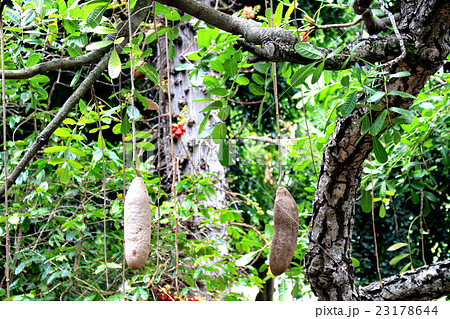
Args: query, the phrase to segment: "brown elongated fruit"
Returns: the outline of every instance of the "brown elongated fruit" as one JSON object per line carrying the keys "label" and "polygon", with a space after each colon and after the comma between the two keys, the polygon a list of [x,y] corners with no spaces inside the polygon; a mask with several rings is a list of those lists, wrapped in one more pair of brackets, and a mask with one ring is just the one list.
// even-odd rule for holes
{"label": "brown elongated fruit", "polygon": [[297,204],[292,196],[287,189],[283,187],[279,187],[277,190],[273,213],[274,219],[274,230],[269,257],[269,263],[271,272],[276,276],[280,275],[286,271],[289,267],[297,246],[299,216]]}
{"label": "brown elongated fruit", "polygon": [[125,198],[124,211],[124,229],[125,251],[125,255],[127,263],[130,269],[135,270],[142,268],[146,263],[150,250],[151,228],[151,210],[150,199],[144,182],[142,177],[135,177],[130,185]]}

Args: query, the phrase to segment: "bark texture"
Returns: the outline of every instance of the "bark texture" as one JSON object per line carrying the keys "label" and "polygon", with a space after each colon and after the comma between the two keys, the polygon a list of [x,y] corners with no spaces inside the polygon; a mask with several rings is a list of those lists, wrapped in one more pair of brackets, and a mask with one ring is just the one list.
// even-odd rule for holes
{"label": "bark texture", "polygon": [[[160,75],[162,79],[169,80],[172,109],[172,123],[176,124],[179,116],[183,109],[187,108],[185,127],[186,133],[180,138],[174,138],[175,168],[172,162],[172,149],[170,140],[171,130],[168,116],[161,118],[162,129],[160,137],[162,157],[157,166],[163,177],[163,183],[170,194],[173,176],[173,170],[175,170],[177,182],[185,174],[211,173],[211,181],[216,185],[216,193],[209,196],[205,204],[216,209],[224,209],[228,204],[224,190],[229,188],[225,176],[225,168],[221,164],[218,157],[219,145],[214,143],[211,138],[200,138],[198,133],[205,114],[200,111],[209,105],[212,101],[198,102],[192,102],[201,99],[214,99],[215,97],[207,93],[205,85],[193,86],[190,81],[189,70],[176,71],[175,69],[179,64],[190,63],[185,57],[191,53],[199,50],[195,31],[189,19],[185,22],[176,24],[180,34],[173,40],[174,58],[169,62],[170,78],[167,78],[166,65],[166,48],[163,36],[160,41],[162,49],[159,55]],[[188,226],[190,230],[197,238],[220,239],[227,236],[226,227],[217,227],[211,224],[204,227],[200,227],[204,219],[202,215],[194,215]],[[160,114],[169,114],[169,107],[168,93],[166,90],[160,102]],[[215,110],[211,115],[204,129],[208,129],[220,121]],[[206,299],[210,298],[204,282],[198,280],[197,285]],[[224,255],[228,251],[225,244],[220,247]],[[208,275],[214,276],[218,273],[209,272]],[[207,6],[210,1],[201,1]]]}
{"label": "bark texture", "polygon": [[[372,150],[371,136],[366,134],[356,146],[355,142],[360,138],[360,127],[357,125],[366,112],[366,108],[356,108],[352,114],[339,120],[324,152],[320,170],[318,186],[313,205],[313,217],[310,235],[310,245],[305,257],[308,279],[314,292],[320,300],[354,300],[363,299],[354,283],[350,246],[352,233],[355,201],[360,183],[364,161]],[[450,2],[437,1],[415,1],[413,5],[408,1],[401,1],[399,29],[407,45],[406,57],[385,69],[391,73],[406,71],[411,73],[410,77],[390,79],[386,86],[388,92],[394,90],[406,92],[416,96],[424,86],[429,77],[436,72],[449,52]],[[414,101],[412,99],[395,96],[391,96],[380,103],[380,107],[394,106],[408,109]],[[386,292],[380,292],[381,297],[389,294]],[[412,294],[405,298],[418,297]],[[371,117],[376,118],[376,112]],[[392,301],[396,295],[392,294]]]}
{"label": "bark texture", "polygon": [[[171,156],[172,152],[170,142],[171,129],[169,123],[169,117],[162,117],[162,130],[161,134],[163,159],[159,166],[166,178],[165,185],[171,185],[172,170],[176,169],[176,176],[205,172],[214,174],[218,177],[212,179],[220,189],[225,187],[225,169],[220,163],[218,157],[218,144],[213,143],[212,139],[200,139],[198,133],[200,124],[204,118],[204,113],[199,112],[212,102],[193,102],[194,100],[211,98],[215,97],[207,94],[204,86],[195,87],[190,84],[189,70],[175,71],[176,66],[188,62],[185,57],[190,53],[199,50],[194,30],[188,21],[177,24],[180,33],[173,42],[174,46],[174,60],[170,64],[170,88],[172,108],[172,124],[177,123],[177,118],[183,108],[187,107],[185,128],[187,133],[180,139],[174,137],[174,153],[177,167],[173,167]],[[164,50],[159,54],[161,78],[167,80],[166,67],[165,44],[162,36],[160,41]],[[227,204],[224,193],[219,191],[210,201],[217,208],[224,208]],[[160,104],[160,114],[169,114],[169,103],[166,91]],[[215,125],[219,120],[215,113],[209,119],[205,129]]]}
{"label": "bark texture", "polygon": [[383,301],[433,300],[450,294],[450,259],[412,270],[387,278],[383,280],[383,288],[381,288],[380,283],[376,282],[360,289],[360,300],[370,301],[374,300]]}

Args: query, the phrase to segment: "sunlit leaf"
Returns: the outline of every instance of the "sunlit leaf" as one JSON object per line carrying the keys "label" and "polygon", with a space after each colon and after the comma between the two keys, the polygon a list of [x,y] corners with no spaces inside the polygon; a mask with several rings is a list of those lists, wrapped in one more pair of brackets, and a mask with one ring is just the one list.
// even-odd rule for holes
{"label": "sunlit leaf", "polygon": [[306,58],[315,60],[324,58],[324,55],[319,51],[312,46],[306,43],[300,42],[295,44],[295,49],[297,53]]}

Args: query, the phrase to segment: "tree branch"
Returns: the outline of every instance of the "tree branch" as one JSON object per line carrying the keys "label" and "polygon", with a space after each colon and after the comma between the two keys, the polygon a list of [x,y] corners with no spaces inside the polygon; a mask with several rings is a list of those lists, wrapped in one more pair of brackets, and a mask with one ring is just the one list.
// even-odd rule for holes
{"label": "tree branch", "polygon": [[[245,41],[241,40],[238,42],[244,49],[258,56],[250,62],[255,62],[259,60],[278,62],[284,61],[299,64],[308,64],[319,60],[308,59],[298,54],[295,50],[295,45],[298,41],[297,37],[291,32],[285,29],[279,28],[265,28],[261,27],[254,21],[228,15],[213,9],[194,0],[156,0],[160,3],[175,7],[191,15],[223,30],[238,35],[242,35]],[[341,70],[345,64],[345,68],[349,68],[361,59],[371,63],[380,62],[384,63],[396,57],[401,53],[398,39],[394,36],[387,36],[385,37],[356,40],[348,45],[336,56],[326,59],[324,69],[331,70]],[[326,56],[331,53],[334,49],[329,49],[314,47]],[[351,55],[351,49],[363,42]],[[348,61],[346,61],[349,55],[354,56]]]}
{"label": "tree branch", "polygon": [[[387,31],[388,27],[392,25],[391,21],[389,17],[381,19],[377,19],[373,16],[371,8],[371,4],[374,0],[355,0],[353,4],[353,8],[355,13],[362,16],[365,25],[367,29],[367,32],[371,35],[377,34],[384,31]],[[395,21],[398,21],[400,17],[400,14],[395,14],[394,17]]]}
{"label": "tree branch", "polygon": [[379,282],[375,282],[365,287],[359,287],[360,300],[369,301],[375,300],[386,301],[399,301],[406,300],[410,301],[431,300],[440,298],[450,294],[450,259],[408,271],[382,280],[383,284],[382,289]]}
{"label": "tree branch", "polygon": [[[75,91],[66,101],[52,120],[37,137],[35,141],[30,148],[22,158],[7,179],[8,187],[12,186],[17,178],[29,164],[33,158],[46,143],[55,130],[60,126],[62,122],[73,108],[107,68],[110,54],[110,52],[102,59]],[[132,28],[134,33],[141,23],[147,16],[147,10],[143,9],[149,8],[153,1],[154,0],[138,0],[133,10]],[[128,36],[125,31],[124,39],[120,44],[116,45],[116,50],[120,53],[128,42]],[[5,184],[4,182],[0,188],[0,197],[4,196],[5,190]],[[121,24],[117,29],[122,35]]]}
{"label": "tree branch", "polygon": [[[18,70],[5,70],[5,79],[28,79],[38,74],[42,74],[49,71],[61,69],[70,69],[94,63],[100,60],[111,48],[113,44],[93,51],[81,56],[75,57],[67,57],[50,61],[39,63],[31,67]],[[103,41],[113,41],[122,36],[127,36],[128,32],[128,25],[126,21],[119,24],[116,29],[116,33],[108,34]],[[137,14],[144,15],[144,19],[147,13],[148,5],[142,5],[132,14],[132,20],[136,20],[135,15]],[[135,7],[137,9],[137,3]]]}

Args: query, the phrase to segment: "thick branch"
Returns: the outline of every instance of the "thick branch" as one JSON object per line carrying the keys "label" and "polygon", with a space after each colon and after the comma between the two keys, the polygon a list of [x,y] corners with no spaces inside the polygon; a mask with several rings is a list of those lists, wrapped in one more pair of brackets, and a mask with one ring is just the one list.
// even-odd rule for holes
{"label": "thick branch", "polygon": [[[383,63],[391,60],[400,54],[400,47],[398,39],[394,36],[390,35],[384,37],[361,39],[357,39],[346,46],[336,55],[325,60],[325,64],[324,69],[329,70],[337,70],[346,69],[362,61],[366,61],[373,64],[377,62]],[[259,60],[263,60],[276,62],[280,62],[284,61],[304,65],[309,64],[317,60],[308,59],[298,54],[294,49],[294,45],[288,46],[281,46],[272,41],[265,42],[262,46],[259,46],[239,40],[239,44],[246,50],[256,55]],[[325,56],[329,55],[335,49],[329,49],[314,47]],[[347,62],[347,59],[350,55],[351,57]],[[279,29],[285,31],[284,29]]]}
{"label": "thick branch", "polygon": [[[314,62],[315,60],[305,58],[297,53],[294,48],[298,40],[292,32],[281,28],[267,28],[259,27],[254,21],[231,16],[213,9],[194,0],[158,0],[158,2],[175,7],[191,15],[223,30],[238,35],[242,35],[245,40],[238,43],[245,49],[256,55],[259,60],[278,62],[282,61],[301,64],[308,64]],[[373,63],[378,62],[386,62],[400,54],[398,38],[388,36],[386,37],[371,39],[361,39],[353,42],[346,46],[340,54],[326,60],[325,69],[332,70],[340,70],[345,65],[347,69],[357,62],[363,60]],[[363,44],[351,54],[354,58],[346,62],[347,58],[350,54],[351,49],[363,41]],[[320,51],[326,56],[334,50],[317,47],[315,48]]]}
{"label": "thick branch", "polygon": [[[33,158],[46,143],[55,130],[60,126],[62,122],[73,108],[107,68],[110,54],[108,54],[102,59],[75,91],[66,101],[52,120],[37,137],[35,141],[30,148],[22,158],[14,169],[12,173],[8,175],[7,184],[8,182],[8,190],[12,186],[17,178],[29,164]],[[154,0],[138,0],[133,11],[132,28],[134,32],[146,17],[148,11],[143,8],[149,8],[153,1]],[[118,45],[116,45],[116,49],[119,53],[128,42],[128,37],[125,33],[124,40]],[[0,198],[5,194],[5,184],[4,182],[0,188]]]}
{"label": "thick branch", "polygon": [[[373,0],[355,0],[353,4],[353,8],[355,13],[362,16],[367,29],[368,33],[372,35],[377,34],[384,31],[387,31],[388,27],[391,26],[391,22],[389,18],[377,19],[373,16],[371,8],[371,4]],[[400,18],[400,14],[395,14],[394,17],[397,22]]]}
{"label": "thick branch", "polygon": [[379,282],[375,282],[365,287],[359,288],[360,300],[400,301],[405,300],[411,301],[430,300],[437,299],[450,294],[450,258],[441,262],[411,270],[382,280],[383,284],[382,289]]}
{"label": "thick branch", "polygon": [[32,77],[38,74],[42,74],[49,71],[60,69],[69,69],[81,66],[90,64],[96,62],[104,56],[104,54],[110,50],[111,46],[112,45],[96,50],[84,55],[76,57],[68,57],[40,63],[30,67],[18,70],[5,70],[5,79],[27,79]]}
{"label": "thick branch", "polygon": [[[70,69],[94,63],[98,61],[111,49],[112,45],[111,45],[98,49],[81,56],[75,57],[67,57],[39,63],[31,67],[18,70],[5,70],[5,79],[28,79],[38,74],[42,74],[49,71],[63,69]],[[116,28],[117,33],[108,34],[103,41],[113,41],[122,36],[126,36],[128,33],[128,24],[123,22]],[[145,16],[150,6],[140,6],[140,12],[136,11],[132,16],[132,21],[137,21],[137,14]]]}

